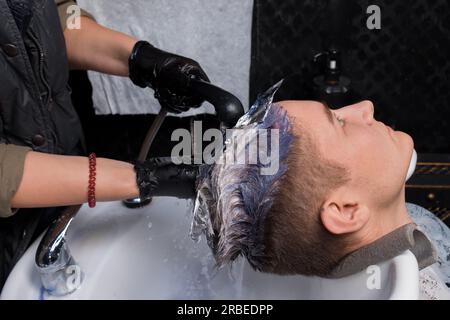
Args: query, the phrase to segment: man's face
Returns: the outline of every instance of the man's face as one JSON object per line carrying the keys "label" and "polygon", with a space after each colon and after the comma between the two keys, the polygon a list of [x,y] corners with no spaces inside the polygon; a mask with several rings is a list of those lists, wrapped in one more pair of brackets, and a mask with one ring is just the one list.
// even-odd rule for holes
{"label": "man's face", "polygon": [[302,134],[294,123],[299,122],[309,133],[320,152],[323,158],[336,162],[349,170],[351,179],[349,183],[351,188],[360,192],[367,204],[374,208],[379,208],[387,206],[398,198],[403,192],[405,180],[413,149],[413,142],[411,137],[405,133],[393,130],[382,123],[373,118],[374,108],[370,101],[364,101],[335,110],[331,110],[321,103],[312,101],[284,101],[278,103],[286,110],[293,121],[294,134],[301,138]]}

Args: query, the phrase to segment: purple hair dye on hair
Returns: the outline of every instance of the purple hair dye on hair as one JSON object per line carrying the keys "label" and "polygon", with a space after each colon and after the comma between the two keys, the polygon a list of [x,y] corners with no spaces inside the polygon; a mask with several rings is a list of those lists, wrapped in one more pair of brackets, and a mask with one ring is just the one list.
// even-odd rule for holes
{"label": "purple hair dye on hair", "polygon": [[[251,141],[258,138],[258,131],[265,130],[277,129],[279,134],[279,166],[277,172],[271,175],[261,175],[261,169],[264,165],[259,161],[254,164],[241,164],[216,162],[215,164],[201,167],[198,180],[197,195],[194,210],[194,216],[191,228],[191,237],[197,241],[203,232],[206,236],[207,242],[212,249],[219,267],[234,261],[239,256],[245,256],[252,267],[261,271],[265,262],[264,232],[266,219],[279,189],[279,181],[287,170],[286,160],[293,138],[290,121],[286,112],[279,106],[272,103],[274,95],[281,85],[281,81],[259,96],[255,103],[250,109],[238,122],[235,129],[255,129],[254,134],[249,141],[245,140],[245,149]],[[233,137],[242,141],[240,130],[234,130]],[[226,145],[222,157],[225,157],[229,151]]]}

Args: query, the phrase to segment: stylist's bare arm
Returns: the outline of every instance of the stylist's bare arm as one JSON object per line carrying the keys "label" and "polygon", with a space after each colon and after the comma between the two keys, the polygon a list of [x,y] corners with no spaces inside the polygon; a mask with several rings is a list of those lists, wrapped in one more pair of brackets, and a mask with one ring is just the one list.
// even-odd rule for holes
{"label": "stylist's bare arm", "polygon": [[112,75],[125,76],[129,76],[128,59],[137,40],[129,35],[106,28],[98,24],[93,20],[87,17],[81,17],[81,29],[65,29],[64,34],[68,59],[71,69],[75,69],[92,70]]}
{"label": "stylist's bare arm", "polygon": [[[87,195],[89,176],[89,161],[87,157],[53,155],[36,152],[28,152],[26,157],[23,175],[19,188],[12,200],[12,208],[26,208],[60,206],[79,204],[87,202]],[[104,201],[121,200],[138,196],[139,192],[136,183],[136,175],[132,164],[120,161],[98,158],[96,168],[96,185],[95,192],[97,201]]]}

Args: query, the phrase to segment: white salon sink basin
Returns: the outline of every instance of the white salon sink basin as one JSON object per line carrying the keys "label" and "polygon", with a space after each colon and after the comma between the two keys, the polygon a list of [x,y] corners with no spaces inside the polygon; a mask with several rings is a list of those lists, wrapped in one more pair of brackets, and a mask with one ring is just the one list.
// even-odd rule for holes
{"label": "white salon sink basin", "polygon": [[200,243],[194,243],[189,236],[192,213],[190,201],[167,197],[156,197],[150,205],[139,209],[127,209],[119,202],[101,203],[93,210],[84,205],[68,230],[67,240],[73,256],[83,271],[84,278],[80,288],[73,293],[63,297],[52,297],[42,290],[39,275],[34,264],[34,259],[38,241],[32,245],[16,266],[9,277],[1,294],[1,299],[419,299],[419,273],[416,259],[411,252],[407,251],[394,259],[380,265],[371,274],[363,272],[344,279],[332,280],[312,277],[294,276],[284,277],[254,272],[242,259],[231,269],[215,270],[212,254],[203,238]]}

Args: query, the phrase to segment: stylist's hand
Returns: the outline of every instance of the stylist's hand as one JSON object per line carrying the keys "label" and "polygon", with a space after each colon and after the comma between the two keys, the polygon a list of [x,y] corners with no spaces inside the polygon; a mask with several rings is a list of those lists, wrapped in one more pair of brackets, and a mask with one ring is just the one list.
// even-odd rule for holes
{"label": "stylist's hand", "polygon": [[143,88],[148,86],[155,90],[155,96],[163,106],[167,108],[170,112],[178,113],[186,111],[200,106],[204,100],[200,97],[193,95],[187,88],[190,78],[209,82],[208,77],[198,63],[194,60],[167,52],[161,50],[144,41],[138,41],[135,46],[129,60],[130,78],[134,84]]}
{"label": "stylist's hand", "polygon": [[175,165],[170,157],[166,157],[164,158],[152,158],[142,162],[137,160],[135,163],[134,169],[136,173],[136,181],[138,186],[141,199],[146,199],[151,197],[160,184],[165,184],[169,183],[174,185],[181,182],[192,182],[193,187],[198,174],[198,167],[189,165]]}

